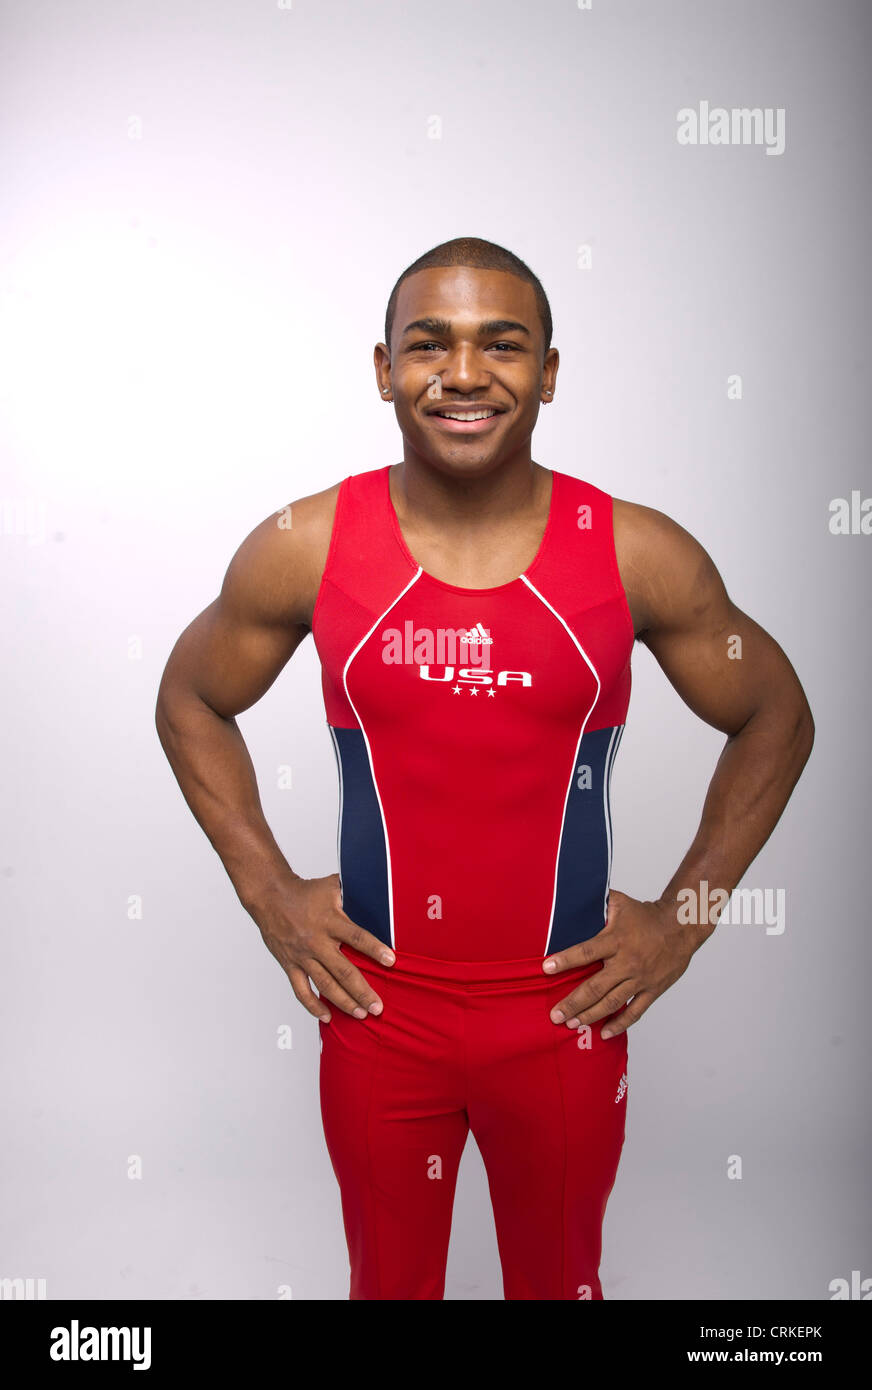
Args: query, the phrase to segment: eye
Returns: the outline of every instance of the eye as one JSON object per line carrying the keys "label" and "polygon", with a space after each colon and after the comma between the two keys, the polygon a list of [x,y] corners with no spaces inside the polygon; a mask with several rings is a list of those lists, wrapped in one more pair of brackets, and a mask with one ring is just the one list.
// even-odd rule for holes
{"label": "eye", "polygon": [[[406,351],[413,352],[425,352],[430,349],[441,351],[445,350],[443,344],[433,340],[411,344]],[[522,351],[522,345],[501,340],[500,342],[489,345],[488,350],[497,349],[503,350],[499,355],[503,355],[507,352],[517,352]]]}

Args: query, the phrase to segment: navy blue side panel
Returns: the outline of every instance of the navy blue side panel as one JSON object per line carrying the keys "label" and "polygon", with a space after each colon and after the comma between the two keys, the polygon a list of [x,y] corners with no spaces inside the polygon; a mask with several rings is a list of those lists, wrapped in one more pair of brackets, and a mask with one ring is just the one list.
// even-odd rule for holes
{"label": "navy blue side panel", "polygon": [[609,793],[611,771],[624,725],[587,732],[582,737],[567,803],[558,860],[555,905],[551,933],[546,954],[552,954],[596,935],[605,926],[612,853],[612,836]]}
{"label": "navy blue side panel", "polygon": [[391,942],[387,855],[382,817],[373,781],[364,737],[360,729],[328,725],[334,744],[340,781],[338,856],[343,909],[347,916],[390,946]]}

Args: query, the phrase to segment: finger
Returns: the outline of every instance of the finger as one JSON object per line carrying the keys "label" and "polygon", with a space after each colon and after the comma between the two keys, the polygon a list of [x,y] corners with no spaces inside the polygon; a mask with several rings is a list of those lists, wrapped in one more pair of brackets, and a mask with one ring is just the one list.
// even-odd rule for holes
{"label": "finger", "polygon": [[330,875],[334,881],[334,907],[341,924],[334,924],[334,934],[341,940],[345,941],[360,951],[388,966],[395,964],[395,953],[387,944],[354,922],[345,912],[342,906],[342,892],[339,874]]}
{"label": "finger", "polygon": [[357,950],[387,966],[395,964],[395,953],[386,943],[352,921],[340,908],[339,913],[340,921],[335,928],[334,935],[339,939],[351,945]]}
{"label": "finger", "polygon": [[287,971],[290,982],[295,995],[298,1000],[308,1012],[323,1022],[329,1022],[331,1016],[324,1001],[316,995],[305,972],[299,968],[292,968]]}
{"label": "finger", "polygon": [[382,1010],[382,1001],[364,974],[337,947],[333,950],[322,953],[321,964],[325,966],[338,984],[342,987],[349,996],[353,997],[366,1013],[379,1014]]}
{"label": "finger", "polygon": [[[625,1004],[632,994],[631,982],[613,973],[603,970],[580,985],[551,1009],[551,1020],[559,1024],[565,1022],[570,1026],[578,1026],[578,1022],[592,1023]],[[609,999],[616,1000],[607,1008]]]}
{"label": "finger", "polygon": [[552,975],[571,968],[588,965],[612,957],[618,949],[619,943],[615,934],[609,930],[609,926],[604,926],[595,936],[569,947],[546,958],[543,963],[543,970]]}
{"label": "finger", "polygon": [[657,996],[649,991],[642,991],[633,998],[624,1010],[613,1019],[609,1019],[606,1027],[601,1030],[601,1037],[605,1039],[623,1033],[644,1014]]}
{"label": "finger", "polygon": [[315,957],[311,957],[303,961],[303,967],[312,978],[320,994],[345,1012],[361,1019],[367,1018],[368,1013],[380,1013],[382,1009],[381,1001],[358,970],[345,959],[338,950],[325,962]]}
{"label": "finger", "polygon": [[632,998],[637,985],[633,980],[626,980],[610,990],[594,1005],[579,1011],[574,1018],[567,1019],[567,1026],[572,1027],[596,1023],[623,1008]]}

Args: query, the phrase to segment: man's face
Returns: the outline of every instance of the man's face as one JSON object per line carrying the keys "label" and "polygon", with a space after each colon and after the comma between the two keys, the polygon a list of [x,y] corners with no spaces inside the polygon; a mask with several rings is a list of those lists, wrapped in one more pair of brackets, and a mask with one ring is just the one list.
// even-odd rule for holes
{"label": "man's face", "polygon": [[[485,473],[521,450],[529,459],[529,443],[545,388],[553,392],[559,354],[552,348],[543,361],[544,337],[532,286],[510,273],[459,266],[422,270],[407,278],[399,289],[389,361],[384,343],[375,348],[375,363],[380,388],[389,384],[406,449],[444,472]],[[485,418],[475,420],[476,406],[487,413]],[[445,419],[445,412],[463,415],[464,419]]]}

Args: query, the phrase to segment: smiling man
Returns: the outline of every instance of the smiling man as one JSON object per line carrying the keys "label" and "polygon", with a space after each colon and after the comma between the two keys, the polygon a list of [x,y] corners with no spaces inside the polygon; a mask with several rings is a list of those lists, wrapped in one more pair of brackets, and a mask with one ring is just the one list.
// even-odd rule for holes
{"label": "smiling man", "polygon": [[[713,562],[695,539],[660,511],[614,498],[592,483],[532,461],[531,438],[541,404],[555,400],[558,360],[545,290],[523,261],[494,243],[463,237],[432,249],[404,271],[389,297],[384,341],[374,348],[378,391],[393,406],[403,441],[403,462],[360,473],[290,504],[255,528],[232,558],[220,595],[178,638],[161,681],[156,718],[160,738],[184,794],[303,1007],[321,1021],[321,1102],[326,1141],[339,1184],[350,1257],[352,1299],[442,1299],[456,1175],[470,1129],[486,1163],[507,1299],[599,1299],[602,1221],[623,1146],[628,1088],[627,1029],[678,979],[714,928],[717,914],[693,912],[702,891],[731,893],[772,832],[812,749],[813,720],[798,678],[779,644],[731,602]],[[634,641],[645,642],[688,707],[726,735],[693,844],[657,899],[641,902],[611,887],[610,779],[628,710]],[[263,696],[309,631],[321,661],[324,704],[340,780],[338,875],[304,880],[287,864],[262,814],[253,767],[234,717]]]}

